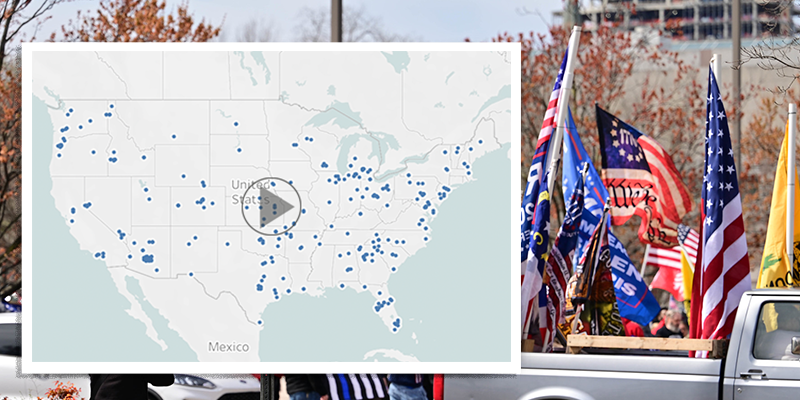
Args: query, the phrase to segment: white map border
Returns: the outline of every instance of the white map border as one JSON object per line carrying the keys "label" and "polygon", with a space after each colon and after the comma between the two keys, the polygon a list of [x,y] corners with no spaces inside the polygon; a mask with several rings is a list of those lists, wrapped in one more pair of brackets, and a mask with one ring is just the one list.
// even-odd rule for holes
{"label": "white map border", "polygon": [[[32,357],[32,318],[35,294],[31,268],[32,251],[32,114],[30,109],[32,102],[32,53],[39,51],[164,51],[177,52],[200,51],[278,51],[287,52],[312,51],[316,52],[345,51],[487,51],[508,52],[511,65],[511,148],[509,154],[521,154],[521,44],[506,43],[134,43],[22,43],[22,152],[22,237],[24,245],[22,251],[23,292],[27,298],[22,314],[22,373],[29,374],[54,373],[173,373],[177,372],[234,374],[239,373],[389,373],[520,374],[521,358],[518,330],[514,318],[510,319],[509,362],[406,362],[390,363],[368,362],[152,362],[33,362]],[[511,316],[520,314],[520,286],[515,274],[509,274],[512,278],[509,283]],[[512,184],[510,188],[510,221],[518,219],[519,187]],[[508,233],[510,254],[516,254],[518,234],[515,223]],[[520,176],[520,166],[511,158],[509,173],[512,177]],[[515,271],[518,266],[513,263],[507,267]]]}

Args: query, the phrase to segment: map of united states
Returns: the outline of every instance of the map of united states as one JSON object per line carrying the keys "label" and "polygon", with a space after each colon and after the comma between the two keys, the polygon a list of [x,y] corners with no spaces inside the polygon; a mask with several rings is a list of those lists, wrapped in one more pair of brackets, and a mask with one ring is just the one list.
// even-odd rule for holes
{"label": "map of united states", "polygon": [[[127,313],[146,326],[146,335],[164,350],[169,347],[144,308],[153,306],[202,361],[259,361],[259,332],[276,324],[261,317],[266,309],[292,296],[322,297],[331,290],[367,293],[373,298],[371,307],[347,312],[379,319],[390,334],[401,335],[415,315],[403,315],[395,306],[407,300],[392,293],[392,277],[403,272],[405,262],[423,249],[454,237],[440,237],[431,225],[451,196],[474,179],[475,163],[490,152],[508,151],[511,140],[511,64],[505,52],[264,52],[260,51],[154,52],[104,52],[38,53],[33,76],[33,94],[47,105],[53,132],[49,170],[55,207],[81,249],[106,266],[119,293],[132,304]],[[412,350],[373,349],[396,360],[419,360]],[[441,284],[443,302],[461,295],[459,288]],[[475,198],[475,219],[492,202]],[[197,309],[214,309],[210,317]]]}

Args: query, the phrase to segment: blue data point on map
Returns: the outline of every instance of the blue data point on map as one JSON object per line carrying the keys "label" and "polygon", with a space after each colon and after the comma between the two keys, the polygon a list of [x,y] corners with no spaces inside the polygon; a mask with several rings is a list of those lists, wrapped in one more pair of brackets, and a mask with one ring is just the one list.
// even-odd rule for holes
{"label": "blue data point on map", "polygon": [[91,202],[87,202],[83,204],[83,207],[87,209],[89,209],[92,205],[92,203]]}
{"label": "blue data point on map", "polygon": [[90,117],[90,119],[88,119],[88,123],[91,123],[89,124],[93,123],[93,121]]}
{"label": "blue data point on map", "polygon": [[176,139],[176,135],[174,134],[172,134],[171,137],[172,139]]}
{"label": "blue data point on map", "polygon": [[146,160],[146,155],[142,155],[141,158],[142,160]]}
{"label": "blue data point on map", "polygon": [[94,150],[91,150],[91,154],[94,155],[96,154],[96,150],[92,149]]}
{"label": "blue data point on map", "polygon": [[236,121],[232,124],[236,127],[238,127],[239,123],[240,122]]}
{"label": "blue data point on map", "polygon": [[188,273],[189,277],[193,277],[194,275],[194,273],[192,272],[190,272]]}

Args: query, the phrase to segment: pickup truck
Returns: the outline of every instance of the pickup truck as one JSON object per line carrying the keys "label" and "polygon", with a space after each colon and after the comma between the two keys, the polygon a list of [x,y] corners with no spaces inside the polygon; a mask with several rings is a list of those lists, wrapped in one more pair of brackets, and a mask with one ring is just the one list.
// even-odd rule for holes
{"label": "pickup truck", "polygon": [[446,375],[442,378],[444,400],[457,399],[507,399],[520,400],[553,399],[589,400],[594,399],[638,399],[659,400],[710,399],[731,400],[800,399],[800,290],[788,289],[760,289],[747,292],[741,298],[726,356],[721,359],[705,359],[689,358],[686,352],[650,351],[626,351],[622,354],[544,354],[522,353],[522,368],[519,375]]}

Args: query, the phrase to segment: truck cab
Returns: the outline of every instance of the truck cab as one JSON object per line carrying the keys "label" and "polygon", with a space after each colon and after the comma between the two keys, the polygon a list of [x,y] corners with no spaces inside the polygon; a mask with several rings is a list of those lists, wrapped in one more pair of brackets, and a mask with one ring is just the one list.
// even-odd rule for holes
{"label": "truck cab", "polygon": [[740,303],[735,325],[738,329],[734,329],[726,362],[725,375],[723,387],[723,398],[740,400],[778,398],[782,399],[795,398],[800,394],[800,290],[763,289],[747,292]]}

